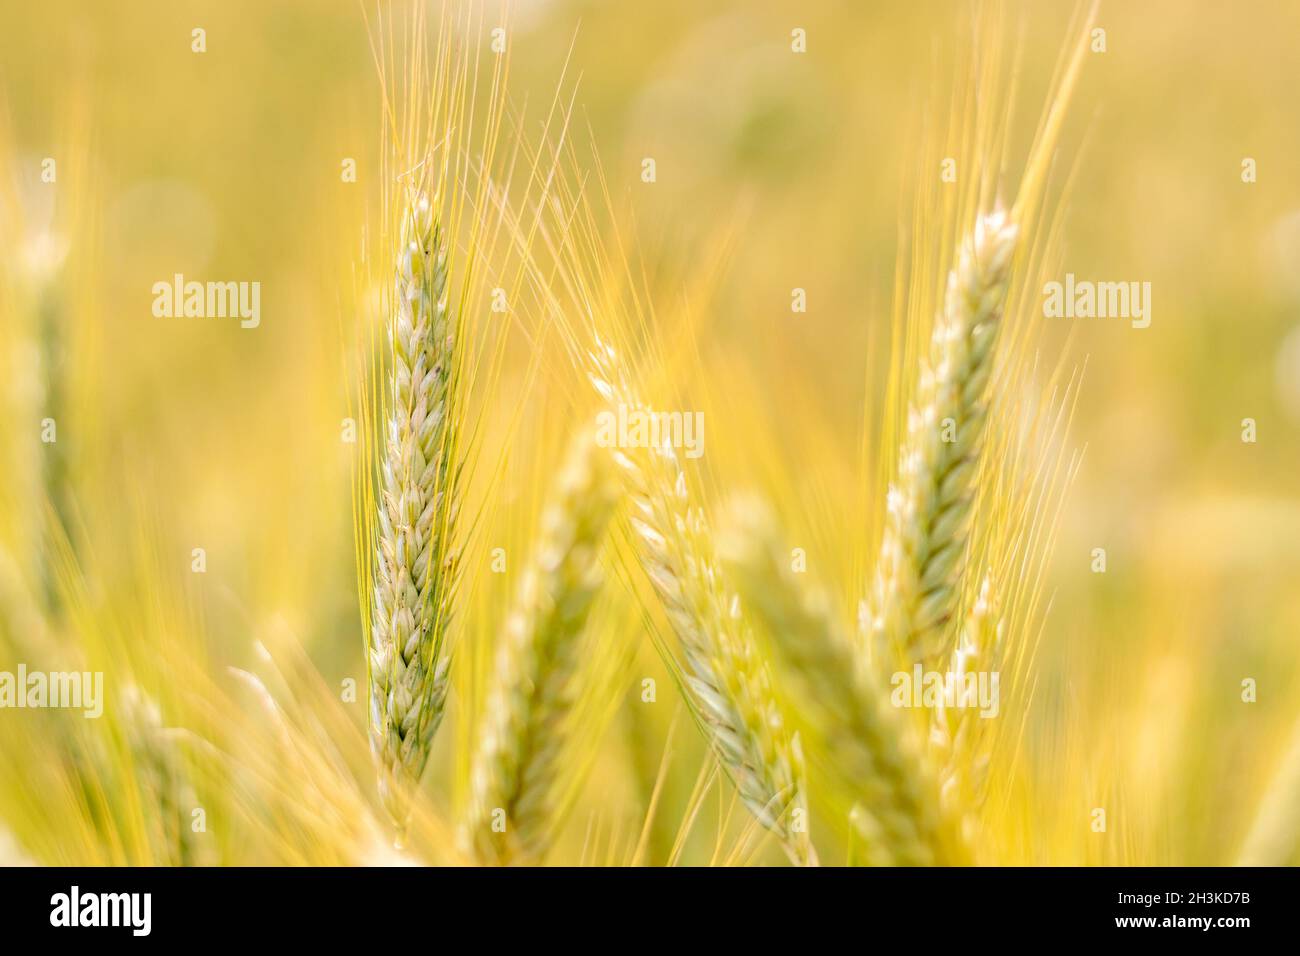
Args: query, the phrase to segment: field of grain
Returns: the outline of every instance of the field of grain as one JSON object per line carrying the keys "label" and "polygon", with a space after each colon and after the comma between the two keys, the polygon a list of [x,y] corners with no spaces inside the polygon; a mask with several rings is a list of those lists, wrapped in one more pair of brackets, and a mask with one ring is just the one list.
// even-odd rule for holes
{"label": "field of grain", "polygon": [[263,4],[49,2],[0,13],[0,865],[1296,865],[1300,851],[1300,127],[1290,120],[1300,10],[1290,4],[734,0],[637,4],[600,0],[284,0]]}

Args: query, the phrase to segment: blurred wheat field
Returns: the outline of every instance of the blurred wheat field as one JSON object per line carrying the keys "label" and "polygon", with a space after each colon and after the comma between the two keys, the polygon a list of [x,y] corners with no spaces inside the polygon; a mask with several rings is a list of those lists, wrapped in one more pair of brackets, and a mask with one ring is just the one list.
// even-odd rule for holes
{"label": "blurred wheat field", "polygon": [[[416,2],[139,3],[122,10],[63,0],[0,11],[0,456],[0,864],[124,865],[1188,865],[1294,865],[1300,855],[1299,499],[1300,444],[1300,133],[1284,117],[1297,76],[1294,5],[967,3]],[[1148,321],[1047,317],[1043,290],[1066,278],[1150,284]],[[160,316],[157,287],[175,279],[258,285],[257,316]],[[997,677],[995,713],[898,701],[898,676],[921,671]],[[102,675],[102,714],[18,704],[20,671]],[[602,440],[603,424],[676,411],[681,441]]]}

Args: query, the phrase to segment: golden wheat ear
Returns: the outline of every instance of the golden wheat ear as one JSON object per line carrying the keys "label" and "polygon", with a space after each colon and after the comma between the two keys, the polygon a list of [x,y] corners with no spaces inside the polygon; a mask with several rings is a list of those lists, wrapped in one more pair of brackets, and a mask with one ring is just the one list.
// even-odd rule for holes
{"label": "golden wheat ear", "polygon": [[751,498],[731,501],[720,537],[724,557],[740,588],[744,605],[758,616],[776,651],[804,686],[803,698],[832,750],[835,768],[857,803],[850,822],[865,843],[864,861],[872,865],[920,865],[968,863],[969,855],[956,824],[941,811],[938,783],[926,763],[911,724],[891,705],[890,698],[835,617],[824,595],[797,582],[790,567],[789,556],[769,509]]}
{"label": "golden wheat ear", "polygon": [[617,487],[608,458],[589,439],[576,441],[543,514],[536,550],[498,648],[494,673],[471,767],[471,801],[462,840],[484,863],[537,862],[543,857],[560,821],[556,819],[554,792],[577,698],[580,642],[586,622],[603,579],[598,561],[609,519],[617,500]]}

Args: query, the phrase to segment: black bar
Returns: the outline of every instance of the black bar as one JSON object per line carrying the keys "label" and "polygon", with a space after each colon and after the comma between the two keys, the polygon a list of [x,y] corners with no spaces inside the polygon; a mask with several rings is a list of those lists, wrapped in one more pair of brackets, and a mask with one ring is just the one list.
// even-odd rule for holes
{"label": "black bar", "polygon": [[[784,869],[480,869],[286,870],[32,869],[0,871],[0,915],[7,943],[23,938],[56,941],[74,934],[84,942],[241,944],[374,945],[381,938],[432,950],[460,937],[463,945],[528,945],[586,938],[604,950],[621,950],[641,937],[732,944],[747,938],[765,947],[782,938],[826,941],[843,934],[862,943],[911,932],[918,944],[960,938],[968,940],[1133,938],[1189,940],[1198,937],[1229,945],[1254,931],[1294,933],[1296,870],[1202,868],[910,870]],[[116,926],[51,925],[71,922],[73,886],[80,906],[78,920],[118,917]],[[105,899],[99,894],[149,894],[146,936],[144,896]]]}

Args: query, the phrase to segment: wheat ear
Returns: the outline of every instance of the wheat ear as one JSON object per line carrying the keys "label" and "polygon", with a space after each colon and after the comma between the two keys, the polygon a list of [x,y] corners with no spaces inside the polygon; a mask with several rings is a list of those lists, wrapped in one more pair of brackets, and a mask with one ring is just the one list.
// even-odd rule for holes
{"label": "wheat ear", "polygon": [[383,456],[378,477],[380,495],[374,545],[374,574],[368,655],[371,747],[379,773],[379,795],[400,833],[407,817],[409,792],[420,783],[433,737],[442,718],[449,684],[449,656],[443,652],[454,582],[450,542],[457,513],[457,469],[452,460],[452,426],[454,335],[447,304],[447,263],[445,243],[427,196],[420,196],[410,204],[403,221],[396,271],[394,311],[389,331],[391,350]]}
{"label": "wheat ear", "polygon": [[[945,697],[941,696],[931,715],[930,748],[939,776],[941,805],[944,811],[955,817],[965,814],[963,821],[964,836],[970,841],[975,820],[969,812],[981,805],[988,760],[983,745],[986,723],[974,712],[978,704],[967,696],[957,700],[955,707],[945,707]],[[967,675],[975,676],[978,670],[988,671],[996,658],[1001,635],[1001,625],[995,605],[991,578],[985,575],[977,599],[967,613],[950,659],[949,670],[959,694],[964,694]]]}
{"label": "wheat ear", "polygon": [[569,720],[576,699],[580,636],[602,580],[598,559],[608,521],[617,499],[617,487],[608,460],[589,439],[576,442],[543,515],[538,544],[497,652],[494,675],[471,771],[472,794],[463,840],[483,862],[500,863],[541,860],[555,831],[554,791]]}
{"label": "wheat ear", "polygon": [[[805,828],[797,831],[792,825],[796,810],[803,810],[805,769],[799,741],[786,728],[772,688],[771,677],[719,567],[709,523],[703,509],[692,502],[686,475],[673,447],[615,449],[613,454],[629,495],[637,557],[655,590],[682,652],[680,662],[672,658],[694,715],[748,810],[780,840],[789,859],[800,866],[817,862]],[[607,401],[654,414],[639,403],[622,372],[615,349],[599,344],[593,359],[592,383]]]}
{"label": "wheat ear", "polygon": [[167,864],[184,866],[211,865],[213,857],[203,842],[204,836],[193,831],[190,816],[192,809],[200,804],[189,779],[175,735],[163,724],[161,710],[156,702],[135,684],[125,687],[121,699],[123,728],[134,765],[135,779],[152,799],[149,809],[156,810],[157,818],[148,820],[147,824],[158,827],[159,852],[157,859]]}
{"label": "wheat ear", "polygon": [[930,667],[944,655],[945,626],[955,612],[961,563],[965,553],[976,468],[987,411],[986,394],[993,367],[993,352],[1007,294],[1019,227],[1002,210],[979,217],[948,278],[943,310],[932,333],[929,358],[920,372],[898,464],[897,482],[889,489],[887,518],[870,608],[873,653],[893,652],[907,666],[919,661]]}
{"label": "wheat ear", "polygon": [[768,508],[748,498],[732,502],[721,540],[724,555],[738,582],[747,606],[759,616],[779,653],[804,682],[809,704],[819,713],[839,769],[858,803],[851,821],[866,843],[865,862],[875,865],[922,865],[963,863],[969,860],[956,826],[940,812],[937,783],[917,745],[910,723],[891,705],[889,697],[836,619],[824,594],[797,582],[790,567],[789,555]]}

